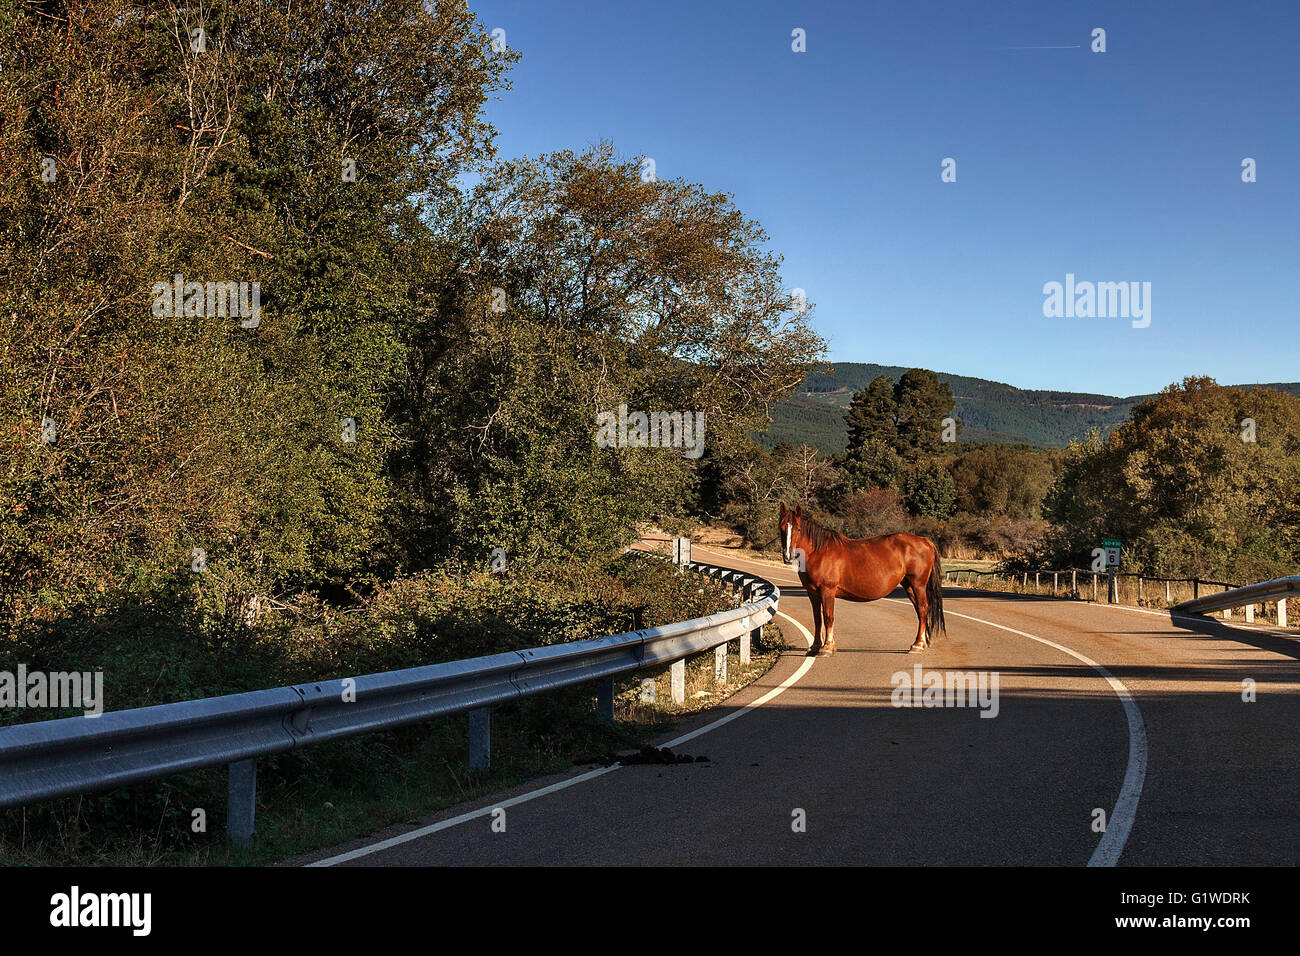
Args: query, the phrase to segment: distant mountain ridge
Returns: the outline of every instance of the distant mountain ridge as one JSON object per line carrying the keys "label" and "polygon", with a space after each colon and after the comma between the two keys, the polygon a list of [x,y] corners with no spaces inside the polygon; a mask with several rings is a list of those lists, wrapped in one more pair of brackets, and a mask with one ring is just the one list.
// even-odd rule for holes
{"label": "distant mountain ridge", "polygon": [[[1105,432],[1128,419],[1133,406],[1152,395],[1121,397],[1100,394],[1042,390],[1024,390],[1005,383],[937,371],[938,377],[951,386],[956,402],[955,417],[962,421],[961,440],[969,442],[1001,442],[1026,444],[1039,447],[1063,447],[1073,439],[1084,437],[1092,427]],[[844,452],[848,433],[842,417],[854,394],[879,375],[886,375],[896,381],[907,368],[866,363],[839,362],[830,373],[812,374],[792,396],[773,406],[773,422],[768,431],[756,437],[768,448],[780,442],[806,443],[826,453]],[[1265,387],[1300,395],[1300,383],[1268,383],[1238,386],[1245,388]]]}

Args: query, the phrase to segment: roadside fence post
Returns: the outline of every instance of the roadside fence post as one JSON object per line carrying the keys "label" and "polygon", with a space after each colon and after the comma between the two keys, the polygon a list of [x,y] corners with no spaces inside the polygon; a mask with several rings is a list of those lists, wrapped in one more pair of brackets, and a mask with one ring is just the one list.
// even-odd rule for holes
{"label": "roadside fence post", "polygon": [[491,708],[481,707],[469,711],[469,757],[470,767],[474,772],[485,773],[490,767],[490,722]]}
{"label": "roadside fence post", "polygon": [[229,841],[239,848],[246,849],[251,847],[253,840],[256,803],[256,758],[251,758],[228,764],[228,792],[227,833]]}

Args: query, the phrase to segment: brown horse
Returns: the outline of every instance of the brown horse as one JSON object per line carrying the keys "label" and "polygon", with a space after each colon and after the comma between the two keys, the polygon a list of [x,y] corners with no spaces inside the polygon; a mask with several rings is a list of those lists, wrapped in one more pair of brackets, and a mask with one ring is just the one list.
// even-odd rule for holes
{"label": "brown horse", "polygon": [[[918,634],[910,650],[923,652],[930,644],[930,635],[946,633],[940,584],[942,572],[937,548],[930,539],[902,532],[863,539],[851,538],[817,524],[799,505],[792,513],[781,503],[779,523],[783,561],[798,564],[798,574],[812,604],[815,627],[814,643],[808,654],[834,654],[834,601],[838,597],[857,602],[873,601],[888,595],[901,583],[915,607],[918,618]],[[824,644],[822,637],[823,618],[826,632]]]}

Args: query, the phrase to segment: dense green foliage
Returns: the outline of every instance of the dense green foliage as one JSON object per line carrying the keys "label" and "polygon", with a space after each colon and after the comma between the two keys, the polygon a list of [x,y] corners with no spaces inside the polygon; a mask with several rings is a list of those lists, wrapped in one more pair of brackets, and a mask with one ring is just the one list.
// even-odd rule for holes
{"label": "dense green foliage", "polygon": [[1044,508],[1054,528],[1037,559],[1049,564],[1083,566],[1105,535],[1124,540],[1126,567],[1158,575],[1207,577],[1247,582],[1293,573],[1300,562],[1300,502],[1295,491],[1300,472],[1300,399],[1275,390],[1225,388],[1206,378],[1189,378],[1135,407],[1132,420],[1113,430],[1106,441],[1097,436],[1071,446]]}
{"label": "dense green foliage", "polygon": [[[1023,389],[983,379],[938,372],[938,378],[953,389],[955,404],[953,415],[962,422],[961,441],[1028,445],[1036,447],[1063,447],[1097,429],[1103,434],[1127,419],[1135,404],[1152,396],[1115,397],[1097,394]],[[772,425],[756,437],[769,449],[780,442],[807,443],[827,455],[843,454],[849,443],[851,428],[844,420],[843,411],[863,388],[882,375],[892,383],[902,376],[906,368],[837,361],[829,371],[813,371],[797,392],[779,401],[772,409]],[[1245,389],[1264,388],[1300,395],[1300,382],[1238,386]]]}
{"label": "dense green foliage", "polygon": [[772,448],[781,443],[796,444],[805,442],[826,455],[842,454],[847,449],[848,433],[842,408],[795,393],[778,401],[771,409],[772,422],[765,431],[757,433],[754,437],[766,448]]}
{"label": "dense green foliage", "polygon": [[[0,76],[0,405],[3,409],[0,552],[2,631],[175,589],[178,574],[203,619],[250,621],[303,595],[352,605],[397,576],[453,563],[485,570],[494,551],[521,570],[532,562],[600,559],[633,539],[639,522],[672,522],[695,498],[700,469],[681,447],[601,447],[596,416],[619,409],[692,413],[707,447],[729,445],[766,424],[766,408],[801,381],[822,345],[783,288],[763,231],[723,195],[683,181],[648,178],[609,145],[497,163],[481,105],[506,83],[514,52],[497,50],[462,1],[384,0],[360,9],[314,0],[290,9],[262,0],[235,0],[203,10],[135,0],[14,8]],[[258,283],[261,312],[233,317],[185,283]],[[184,308],[159,308],[178,274]]]}
{"label": "dense green foliage", "polygon": [[958,494],[956,505],[958,510],[972,514],[991,513],[1016,518],[1040,518],[1043,498],[1053,478],[1054,462],[1060,455],[1008,445],[988,444],[976,446],[964,451],[953,461],[951,471]]}
{"label": "dense green foliage", "polygon": [[[394,495],[388,460],[401,443],[391,405],[404,380],[421,276],[431,273],[423,204],[453,201],[451,179],[491,157],[491,133],[478,111],[507,68],[463,6],[449,4],[434,18],[415,0],[387,0],[377,16],[314,0],[290,13],[254,0],[199,11],[125,0],[99,0],[55,10],[68,24],[25,10],[0,74],[0,266],[3,442],[7,468],[0,478],[0,510],[10,517],[0,538],[0,572],[43,606],[114,594],[143,577],[161,580],[205,553],[203,603],[219,613],[255,614],[265,593],[350,585],[393,563],[385,527]],[[261,314],[241,323],[215,311],[160,313],[155,283],[184,282],[258,282]],[[357,442],[341,441],[343,419],[357,422]],[[58,432],[54,441],[41,440],[45,420]],[[308,16],[319,30],[295,29]]]}

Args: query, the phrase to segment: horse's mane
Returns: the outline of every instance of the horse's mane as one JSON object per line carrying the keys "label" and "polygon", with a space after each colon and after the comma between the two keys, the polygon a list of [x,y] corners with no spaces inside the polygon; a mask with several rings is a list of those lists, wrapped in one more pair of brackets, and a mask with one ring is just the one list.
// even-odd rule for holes
{"label": "horse's mane", "polygon": [[809,514],[805,513],[799,516],[799,529],[811,542],[814,550],[822,548],[831,543],[843,543],[849,540],[845,535],[825,527],[813,520]]}

